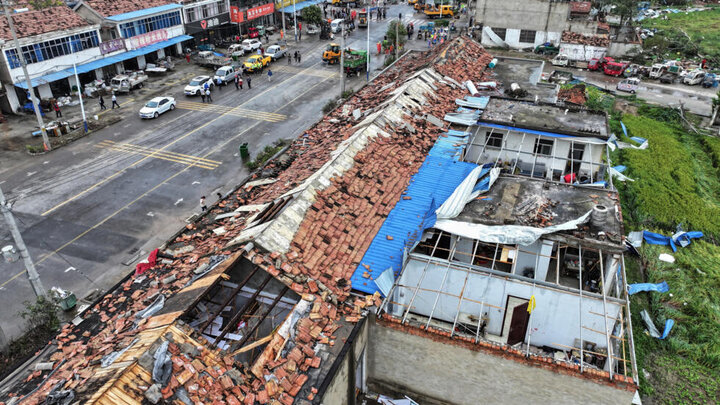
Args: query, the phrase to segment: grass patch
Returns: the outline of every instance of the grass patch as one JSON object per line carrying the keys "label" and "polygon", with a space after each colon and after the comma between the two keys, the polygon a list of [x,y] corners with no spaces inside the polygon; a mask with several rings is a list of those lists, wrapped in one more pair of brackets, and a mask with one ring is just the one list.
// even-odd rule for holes
{"label": "grass patch", "polygon": [[661,18],[651,19],[643,21],[643,28],[656,28],[660,31],[653,37],[644,42],[644,48],[652,52],[658,57],[672,59],[687,57],[695,57],[701,55],[711,61],[714,66],[720,62],[720,8],[715,8],[710,10],[688,13],[666,14],[667,19]]}
{"label": "grass patch", "polygon": [[712,161],[714,167],[720,169],[720,139],[713,137],[707,136],[701,139],[709,157]]}
{"label": "grass patch", "polygon": [[273,144],[265,147],[262,152],[259,153],[254,160],[246,162],[246,167],[251,171],[256,169],[260,167],[265,163],[285,146],[284,142],[281,139]]}

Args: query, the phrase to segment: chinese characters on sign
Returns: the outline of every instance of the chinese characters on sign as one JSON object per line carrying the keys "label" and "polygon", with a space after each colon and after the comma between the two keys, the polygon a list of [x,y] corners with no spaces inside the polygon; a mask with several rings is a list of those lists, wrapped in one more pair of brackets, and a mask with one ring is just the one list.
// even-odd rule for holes
{"label": "chinese characters on sign", "polygon": [[113,52],[118,50],[125,49],[125,45],[124,40],[120,39],[115,39],[99,43],[101,54],[105,54]]}
{"label": "chinese characters on sign", "polygon": [[203,29],[211,28],[220,24],[219,19],[217,18],[212,18],[200,21],[200,24]]}
{"label": "chinese characters on sign", "polygon": [[252,8],[247,10],[247,19],[250,20],[266,15],[272,14],[274,11],[274,3],[269,3],[264,5]]}
{"label": "chinese characters on sign", "polygon": [[244,17],[243,12],[239,10],[239,8],[235,6],[231,6],[230,8],[231,22],[238,23],[240,23],[244,21]]}
{"label": "chinese characters on sign", "polygon": [[164,28],[159,30],[153,31],[130,38],[131,48],[136,49],[151,45],[160,42],[164,41],[168,39],[168,32]]}

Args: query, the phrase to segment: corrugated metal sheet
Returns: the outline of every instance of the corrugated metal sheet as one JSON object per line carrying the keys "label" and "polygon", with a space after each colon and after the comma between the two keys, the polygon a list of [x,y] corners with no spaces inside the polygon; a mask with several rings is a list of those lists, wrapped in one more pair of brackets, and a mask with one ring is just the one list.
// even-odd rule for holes
{"label": "corrugated metal sheet", "polygon": [[[370,294],[381,291],[375,282],[387,268],[391,268],[396,278],[402,267],[404,250],[411,247],[422,235],[423,230],[435,223],[435,211],[454,191],[457,187],[477,165],[461,161],[460,157],[469,134],[458,131],[449,131],[446,136],[441,136],[430,151],[423,164],[411,180],[405,194],[409,199],[400,199],[387,217],[351,278],[353,289]],[[365,272],[370,273],[370,278],[362,277]]]}
{"label": "corrugated metal sheet", "polygon": [[140,10],[137,10],[108,17],[107,16],[107,20],[114,21],[122,21],[134,19],[154,14],[173,10],[177,9],[181,9],[183,6],[179,4],[172,3],[164,5]]}

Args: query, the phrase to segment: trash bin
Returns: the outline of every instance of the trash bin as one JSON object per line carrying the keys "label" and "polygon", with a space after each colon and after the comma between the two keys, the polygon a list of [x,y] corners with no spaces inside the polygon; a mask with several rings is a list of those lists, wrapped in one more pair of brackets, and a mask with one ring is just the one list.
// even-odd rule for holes
{"label": "trash bin", "polygon": [[249,143],[242,143],[239,148],[239,151],[241,158],[245,159],[249,157],[248,144]]}
{"label": "trash bin", "polygon": [[74,293],[70,293],[69,295],[64,298],[59,299],[59,304],[60,308],[64,311],[67,311],[75,307],[77,301],[76,297]]}

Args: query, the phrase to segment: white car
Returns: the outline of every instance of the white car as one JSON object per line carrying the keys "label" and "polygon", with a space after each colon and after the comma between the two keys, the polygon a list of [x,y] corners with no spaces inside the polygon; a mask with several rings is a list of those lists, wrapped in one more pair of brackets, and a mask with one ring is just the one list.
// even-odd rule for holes
{"label": "white car", "polygon": [[282,47],[279,45],[272,45],[266,49],[264,56],[269,56],[274,61],[283,57],[286,56],[286,52],[284,47]]}
{"label": "white car", "polygon": [[260,48],[262,45],[261,41],[257,39],[247,39],[242,41],[242,46],[243,50],[247,52],[251,52]]}
{"label": "white car", "polygon": [[245,51],[243,48],[242,44],[232,44],[228,49],[228,55],[233,56],[243,56],[245,55]]}
{"label": "white car", "polygon": [[151,100],[142,107],[139,113],[140,118],[145,119],[153,118],[157,118],[159,115],[171,110],[175,110],[176,102],[173,97],[166,96],[168,97],[156,97]]}
{"label": "white car", "polygon": [[184,89],[185,95],[190,96],[194,95],[199,97],[201,88],[207,83],[208,83],[211,89],[214,85],[210,76],[201,75],[203,76],[198,76],[192,79],[188,85]]}

